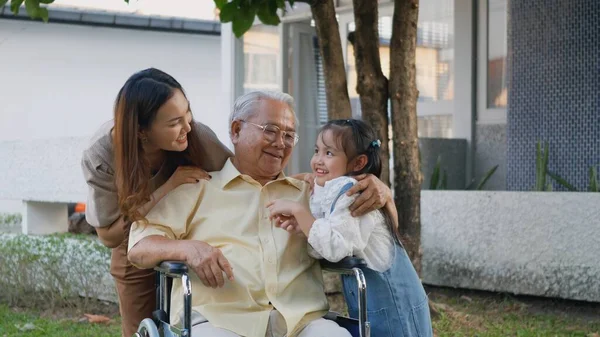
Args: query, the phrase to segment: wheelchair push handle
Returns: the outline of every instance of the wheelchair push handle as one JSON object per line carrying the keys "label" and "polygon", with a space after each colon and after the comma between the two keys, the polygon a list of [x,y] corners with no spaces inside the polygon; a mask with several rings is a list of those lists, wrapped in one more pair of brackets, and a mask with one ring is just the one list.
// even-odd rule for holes
{"label": "wheelchair push handle", "polygon": [[178,261],[162,261],[158,266],[153,269],[170,277],[180,278],[182,276],[188,273],[188,267],[185,263]]}
{"label": "wheelchair push handle", "polygon": [[332,262],[325,260],[320,260],[321,267],[328,270],[339,271],[345,270],[350,271],[356,268],[366,268],[367,266],[365,260],[355,257],[346,257],[341,260],[337,262]]}

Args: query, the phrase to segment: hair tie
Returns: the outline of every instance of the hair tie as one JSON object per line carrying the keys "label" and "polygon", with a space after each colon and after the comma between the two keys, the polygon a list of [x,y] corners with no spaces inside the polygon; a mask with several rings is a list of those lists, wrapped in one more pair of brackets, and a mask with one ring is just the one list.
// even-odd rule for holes
{"label": "hair tie", "polygon": [[378,138],[377,140],[372,141],[370,145],[371,147],[376,148],[380,148],[381,144],[381,142]]}

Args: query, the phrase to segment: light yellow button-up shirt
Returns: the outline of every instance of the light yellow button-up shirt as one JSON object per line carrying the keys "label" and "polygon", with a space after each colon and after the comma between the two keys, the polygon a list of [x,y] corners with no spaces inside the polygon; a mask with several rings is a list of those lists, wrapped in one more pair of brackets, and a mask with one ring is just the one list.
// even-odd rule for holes
{"label": "light yellow button-up shirt", "polygon": [[[234,281],[225,280],[225,287],[215,289],[204,286],[195,273],[190,273],[193,292],[192,303],[193,309],[201,314],[215,326],[230,330],[242,336],[265,337],[270,311],[276,308],[285,319],[290,336],[294,336],[309,322],[323,316],[328,309],[319,262],[308,256],[306,239],[273,226],[265,206],[270,200],[283,198],[308,204],[309,186],[301,181],[281,175],[263,186],[249,176],[241,174],[229,160],[221,171],[211,173],[212,177],[210,181],[201,180],[198,184],[185,184],[178,187],[161,200],[147,215],[149,226],[137,221],[131,226],[129,249],[146,236],[158,235],[178,240],[200,240],[220,249],[233,267]],[[183,307],[182,289],[178,281],[173,283],[171,322],[177,322]]]}

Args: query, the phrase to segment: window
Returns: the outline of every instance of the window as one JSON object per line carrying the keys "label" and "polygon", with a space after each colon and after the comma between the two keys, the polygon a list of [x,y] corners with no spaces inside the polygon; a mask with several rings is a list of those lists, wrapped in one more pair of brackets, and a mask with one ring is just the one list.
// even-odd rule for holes
{"label": "window", "polygon": [[244,93],[256,90],[279,90],[278,79],[278,64],[280,57],[279,35],[278,28],[274,26],[259,25],[255,25],[244,35],[243,40],[244,66],[244,79],[243,83]]}
{"label": "window", "polygon": [[507,40],[506,32],[507,30],[507,0],[488,0],[488,32],[487,43],[488,47],[487,54],[487,108],[501,108],[506,107],[507,103],[506,70]]}
{"label": "window", "polygon": [[[453,114],[452,103],[454,96],[454,0],[422,0],[420,4],[417,31],[416,66],[416,80],[419,93],[417,112],[419,116],[419,128],[427,128],[419,134],[424,137],[452,137],[452,124]],[[392,33],[392,18],[391,11],[382,11],[379,20],[380,55],[382,70],[385,76],[389,78],[390,54],[390,41]],[[354,59],[354,52],[352,44],[348,43],[346,51],[348,78],[348,90],[354,116],[360,116],[360,109],[359,96],[356,91],[357,81],[356,67]],[[354,22],[349,22],[347,28],[348,32],[352,32],[356,29]]]}

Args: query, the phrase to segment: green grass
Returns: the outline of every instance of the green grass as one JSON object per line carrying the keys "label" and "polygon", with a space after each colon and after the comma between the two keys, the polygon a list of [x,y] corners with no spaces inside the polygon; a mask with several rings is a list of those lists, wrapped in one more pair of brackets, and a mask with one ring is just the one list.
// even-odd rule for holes
{"label": "green grass", "polygon": [[462,336],[502,337],[507,336],[530,337],[578,336],[585,337],[600,337],[600,305],[587,303],[505,295],[499,294],[441,289],[433,288],[429,294],[439,312],[439,316],[433,320],[434,329],[437,337]]}
{"label": "green grass", "polygon": [[[503,294],[428,287],[427,291],[439,314],[432,320],[436,337],[547,337],[563,336],[584,337],[600,337],[600,304],[529,297],[519,297]],[[96,305],[95,312],[103,313],[112,318],[108,324],[91,324],[81,318],[85,317],[76,309],[47,310],[43,312],[30,309],[16,309],[0,304],[0,337],[18,336],[35,337],[61,337],[65,336],[84,337],[120,337],[120,326],[116,306]],[[35,329],[24,332],[18,328],[28,323],[34,324]]]}
{"label": "green grass", "polygon": [[[50,337],[54,336],[67,337],[120,337],[120,322],[118,318],[114,318],[109,322],[105,324],[91,324],[86,321],[80,322],[79,320],[86,317],[82,315],[78,317],[61,318],[57,317],[42,317],[41,313],[31,310],[23,311],[10,308],[3,304],[0,304],[0,337],[11,337],[15,336],[32,337]],[[27,324],[31,324],[36,328],[24,331],[19,329]]]}

